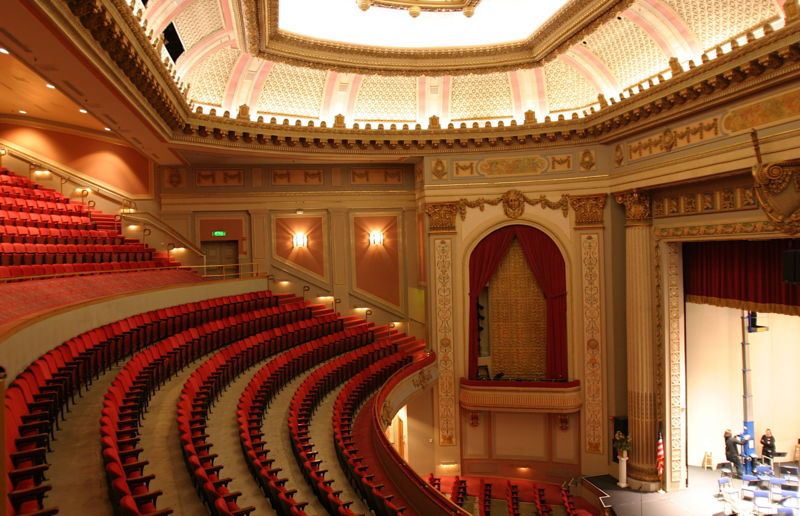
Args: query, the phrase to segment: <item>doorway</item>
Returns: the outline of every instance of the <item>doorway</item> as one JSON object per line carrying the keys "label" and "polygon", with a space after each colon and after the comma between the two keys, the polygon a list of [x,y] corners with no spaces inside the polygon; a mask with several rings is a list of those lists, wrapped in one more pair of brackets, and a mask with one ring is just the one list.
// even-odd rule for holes
{"label": "doorway", "polygon": [[238,240],[216,241],[201,241],[201,247],[202,251],[206,256],[206,262],[208,266],[205,275],[210,278],[222,279],[239,277],[239,245]]}

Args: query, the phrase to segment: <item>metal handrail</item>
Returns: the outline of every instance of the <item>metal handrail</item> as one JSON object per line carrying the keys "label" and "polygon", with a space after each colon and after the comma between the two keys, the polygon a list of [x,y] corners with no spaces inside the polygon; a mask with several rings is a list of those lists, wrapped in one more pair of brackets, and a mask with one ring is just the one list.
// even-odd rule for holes
{"label": "metal handrail", "polygon": [[180,243],[182,247],[190,250],[202,258],[205,266],[206,264],[206,255],[201,249],[196,246],[168,224],[149,212],[137,211],[135,212],[124,212],[120,213],[121,220],[123,224],[126,220],[137,222],[146,225],[154,226],[161,231]]}
{"label": "metal handrail", "polygon": [[[0,278],[0,284],[21,281],[44,279],[52,279],[57,278],[119,273],[134,272],[177,270],[213,269],[222,268],[222,273],[216,274],[201,274],[202,278],[212,279],[216,278],[221,279],[230,279],[239,278],[243,276],[255,278],[264,277],[265,279],[268,275],[260,273],[258,263],[254,262],[245,262],[247,263],[233,264],[201,265],[191,266],[169,266],[126,269],[118,269],[95,271],[78,271],[72,272],[41,275],[21,276],[17,276],[9,278]],[[247,266],[252,266],[250,271],[238,270]],[[228,268],[236,269],[234,272],[227,273]]]}

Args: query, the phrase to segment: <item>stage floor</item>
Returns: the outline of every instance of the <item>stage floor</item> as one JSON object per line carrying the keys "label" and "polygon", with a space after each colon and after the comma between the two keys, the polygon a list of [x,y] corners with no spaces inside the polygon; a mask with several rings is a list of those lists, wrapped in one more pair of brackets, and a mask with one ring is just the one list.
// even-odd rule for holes
{"label": "stage floor", "polygon": [[[717,480],[720,476],[719,472],[695,467],[688,467],[689,488],[669,493],[643,493],[618,487],[614,478],[607,475],[587,478],[593,483],[608,493],[611,497],[610,502],[617,516],[720,516],[725,514],[725,505],[718,493]],[[740,514],[752,514],[752,503],[745,500],[740,502]],[[741,480],[733,480],[733,486],[738,489],[741,485]]]}

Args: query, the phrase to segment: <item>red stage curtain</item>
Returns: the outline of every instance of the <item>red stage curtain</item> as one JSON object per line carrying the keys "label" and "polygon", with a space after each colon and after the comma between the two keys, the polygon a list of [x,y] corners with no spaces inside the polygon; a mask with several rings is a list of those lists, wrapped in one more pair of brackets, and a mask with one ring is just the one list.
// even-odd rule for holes
{"label": "red stage curtain", "polygon": [[784,250],[800,248],[800,239],[776,239],[753,241],[724,241],[689,243],[683,244],[684,291],[688,301],[747,310],[800,315],[800,285],[791,285],[783,281],[782,270],[782,258]]}
{"label": "red stage curtain", "polygon": [[566,296],[566,282],[565,263],[560,251],[551,238],[539,230],[526,226],[514,225],[499,229],[488,236],[477,245],[470,258],[470,302],[469,357],[468,378],[477,379],[478,337],[477,309],[476,304],[481,291],[491,277],[510,246],[513,238],[518,238],[529,265],[545,297],[547,304],[547,354],[546,373],[549,379],[566,379],[568,370],[567,365]]}

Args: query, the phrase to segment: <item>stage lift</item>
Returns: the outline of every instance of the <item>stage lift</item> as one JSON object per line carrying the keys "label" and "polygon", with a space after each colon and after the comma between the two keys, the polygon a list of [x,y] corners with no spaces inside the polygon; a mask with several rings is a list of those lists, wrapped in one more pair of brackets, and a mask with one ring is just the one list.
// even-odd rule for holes
{"label": "stage lift", "polygon": [[768,331],[769,327],[759,325],[757,320],[758,314],[753,311],[743,311],[741,319],[742,337],[742,369],[743,391],[743,446],[743,454],[747,460],[743,462],[744,473],[752,474],[754,459],[758,456],[755,451],[753,411],[749,345],[748,334],[752,333]]}

